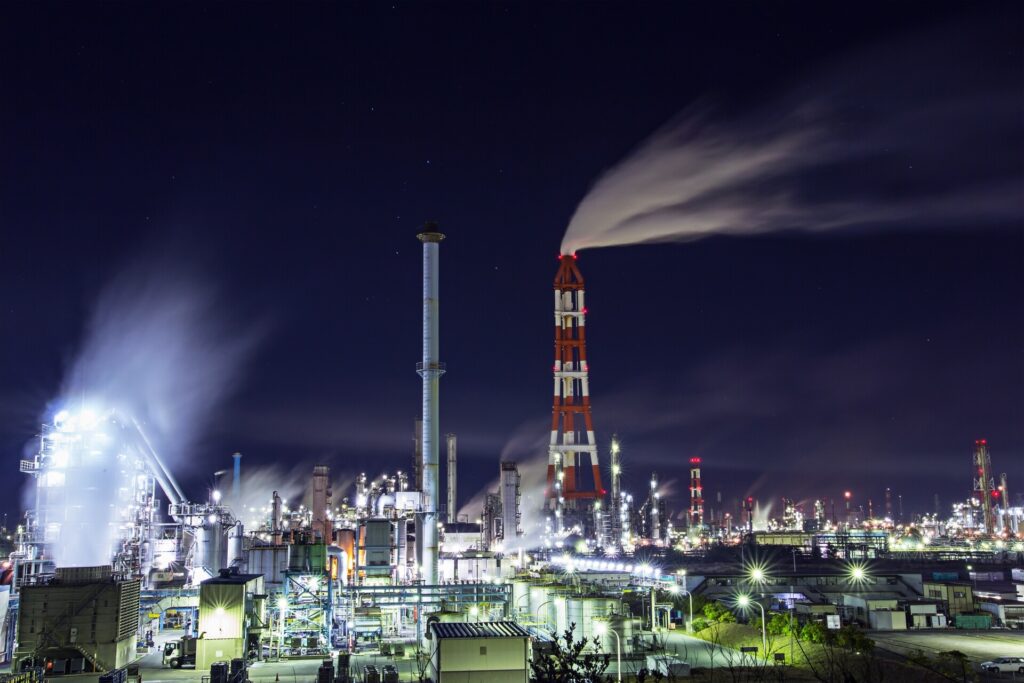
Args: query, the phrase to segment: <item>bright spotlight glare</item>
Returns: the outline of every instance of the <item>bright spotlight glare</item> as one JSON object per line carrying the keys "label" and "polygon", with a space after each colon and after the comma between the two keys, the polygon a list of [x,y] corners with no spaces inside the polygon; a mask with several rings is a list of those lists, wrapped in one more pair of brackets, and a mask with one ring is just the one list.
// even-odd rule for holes
{"label": "bright spotlight glare", "polygon": [[212,493],[212,498],[214,502],[219,502],[221,499],[222,493],[218,490],[214,490]]}
{"label": "bright spotlight glare", "polygon": [[600,621],[596,621],[594,624],[594,633],[599,636],[605,635],[607,632],[607,626],[605,622]]}
{"label": "bright spotlight glare", "polygon": [[747,608],[750,603],[750,599],[748,595],[742,594],[744,595],[739,595],[736,599],[736,603],[739,607],[743,608]]}

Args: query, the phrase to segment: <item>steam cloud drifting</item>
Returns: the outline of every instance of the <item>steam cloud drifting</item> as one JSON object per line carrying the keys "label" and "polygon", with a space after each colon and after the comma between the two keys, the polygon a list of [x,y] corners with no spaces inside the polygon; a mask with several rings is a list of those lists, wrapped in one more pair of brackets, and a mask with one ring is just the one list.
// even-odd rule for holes
{"label": "steam cloud drifting", "polygon": [[574,213],[562,242],[563,254],[589,248],[653,242],[688,241],[716,234],[759,234],[790,230],[819,231],[866,226],[931,228],[1018,223],[1024,210],[1021,155],[991,154],[991,150],[1020,149],[1023,141],[1019,82],[992,69],[990,50],[969,31],[939,31],[915,41],[902,41],[899,47],[873,50],[837,65],[776,101],[758,104],[738,116],[707,105],[694,106],[659,131],[598,180]]}
{"label": "steam cloud drifting", "polygon": [[[169,469],[179,473],[196,459],[195,445],[215,416],[215,408],[236,385],[241,368],[251,355],[263,333],[252,328],[232,324],[216,288],[195,275],[184,272],[168,260],[149,259],[121,273],[102,291],[87,327],[82,347],[66,378],[62,394],[69,409],[112,410],[139,421]],[[70,523],[54,549],[59,566],[84,566],[108,563],[116,529],[117,478],[109,475],[109,463],[83,472],[73,485],[90,495],[79,496],[83,506],[65,512]],[[77,543],[70,536],[86,533],[93,542]]]}

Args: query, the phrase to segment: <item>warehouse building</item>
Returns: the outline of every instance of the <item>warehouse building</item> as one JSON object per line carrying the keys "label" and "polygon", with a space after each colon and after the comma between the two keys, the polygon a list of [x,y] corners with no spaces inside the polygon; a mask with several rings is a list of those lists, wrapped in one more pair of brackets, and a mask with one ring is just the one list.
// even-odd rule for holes
{"label": "warehouse building", "polygon": [[501,621],[478,623],[431,623],[431,678],[439,683],[527,683],[529,676],[529,663],[531,655],[530,634],[516,622]]}

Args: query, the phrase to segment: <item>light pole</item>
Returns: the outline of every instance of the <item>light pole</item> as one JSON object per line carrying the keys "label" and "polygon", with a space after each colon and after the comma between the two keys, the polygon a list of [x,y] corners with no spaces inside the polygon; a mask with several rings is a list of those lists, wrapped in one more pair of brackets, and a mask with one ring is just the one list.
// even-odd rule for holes
{"label": "light pole", "polygon": [[526,593],[518,598],[515,605],[517,612],[520,608],[520,604],[524,598],[529,598],[529,592]]}
{"label": "light pole", "polygon": [[759,602],[754,601],[747,595],[740,595],[737,599],[737,605],[745,610],[751,605],[757,605],[761,611],[762,617],[762,647],[765,659],[767,662],[767,655],[766,618],[764,608]]}
{"label": "light pole", "polygon": [[677,585],[673,585],[668,592],[673,595],[677,595],[681,592],[685,594],[689,599],[689,620],[687,624],[687,630],[692,632],[693,610],[692,595],[688,590],[681,588]]}
{"label": "light pole", "polygon": [[616,646],[617,683],[622,683],[621,668],[621,645],[620,638],[617,632],[607,626],[606,622],[595,622],[595,631],[599,636],[604,634],[606,632],[610,632],[615,636]]}

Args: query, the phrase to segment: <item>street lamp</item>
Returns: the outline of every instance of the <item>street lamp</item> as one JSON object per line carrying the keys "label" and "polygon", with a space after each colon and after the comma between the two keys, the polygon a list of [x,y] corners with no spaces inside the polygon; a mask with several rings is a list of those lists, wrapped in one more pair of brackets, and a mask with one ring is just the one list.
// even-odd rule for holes
{"label": "street lamp", "polygon": [[616,644],[617,683],[622,683],[621,654],[621,644],[619,635],[616,631],[608,627],[607,622],[597,621],[594,627],[595,633],[599,636],[603,635],[607,632],[611,633],[615,636]]}
{"label": "street lamp", "polygon": [[479,608],[475,605],[470,608],[469,614],[473,617],[476,617],[476,621],[479,622]]}
{"label": "street lamp", "polygon": [[687,624],[687,630],[692,632],[693,610],[692,594],[688,590],[681,588],[678,584],[674,584],[669,590],[670,594],[675,595],[682,593],[688,596],[689,602],[689,620]]}
{"label": "street lamp", "polygon": [[762,646],[765,658],[767,661],[767,658],[766,618],[764,608],[760,603],[752,600],[748,595],[743,594],[738,596],[736,601],[738,606],[745,610],[751,605],[757,605],[760,609],[762,616]]}

